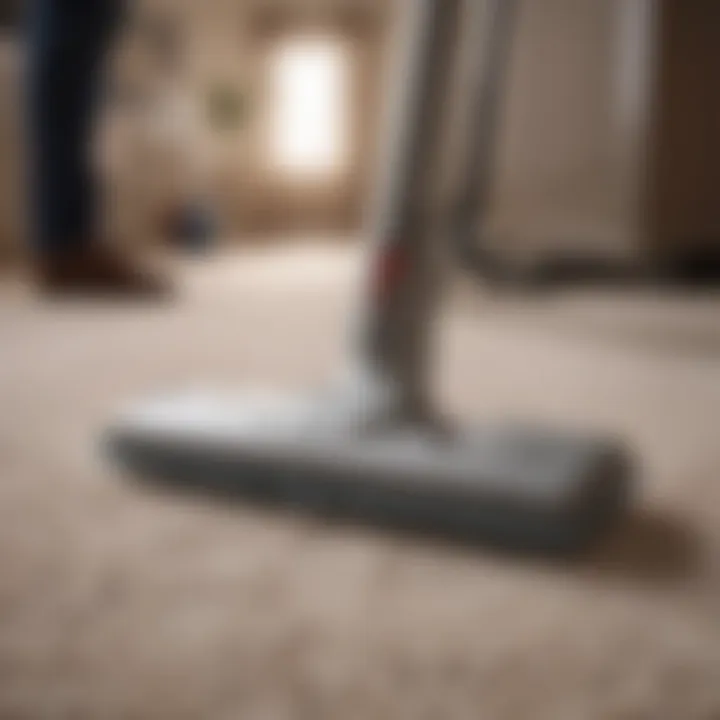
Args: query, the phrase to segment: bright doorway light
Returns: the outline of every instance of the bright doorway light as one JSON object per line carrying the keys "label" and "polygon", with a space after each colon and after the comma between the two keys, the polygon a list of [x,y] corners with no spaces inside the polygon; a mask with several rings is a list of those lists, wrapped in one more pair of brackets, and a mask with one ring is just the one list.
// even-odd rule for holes
{"label": "bright doorway light", "polygon": [[270,166],[287,176],[303,179],[331,179],[347,166],[349,150],[349,111],[350,59],[346,46],[340,41],[330,38],[297,38],[282,43],[272,55],[270,71],[271,105],[269,136]]}

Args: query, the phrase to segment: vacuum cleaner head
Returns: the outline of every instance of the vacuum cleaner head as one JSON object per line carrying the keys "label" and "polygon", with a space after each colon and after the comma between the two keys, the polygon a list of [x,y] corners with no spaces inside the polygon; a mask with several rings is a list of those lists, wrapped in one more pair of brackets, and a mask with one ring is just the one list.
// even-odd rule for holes
{"label": "vacuum cleaner head", "polygon": [[314,513],[451,536],[463,540],[490,542],[522,550],[571,551],[584,548],[620,517],[628,497],[630,468],[622,448],[609,442],[555,435],[529,428],[488,427],[446,436],[422,427],[405,427],[374,433],[353,430],[315,402],[256,396],[230,399],[225,395],[194,393],[150,403],[123,415],[107,433],[107,447],[116,461],[135,474],[192,489],[299,508]]}
{"label": "vacuum cleaner head", "polygon": [[[441,0],[420,0],[408,5],[395,73],[389,90],[388,121],[371,221],[371,253],[364,306],[348,358],[371,381],[348,382],[350,401],[300,401],[251,397],[233,399],[199,393],[149,404],[122,417],[108,433],[108,446],[115,459],[136,473],[196,488],[299,507],[310,511],[535,550],[577,550],[587,545],[618,518],[628,499],[629,465],[622,449],[612,443],[518,427],[481,428],[447,435],[427,424],[401,424],[391,420],[421,399],[429,382],[427,357],[442,265],[435,251],[443,235],[440,203],[427,201],[443,194],[447,110],[455,105],[447,91],[465,86],[450,81],[460,30],[464,25],[463,4]],[[473,14],[472,25],[478,29],[477,98],[468,112],[473,139],[478,135],[477,118],[489,118],[497,102],[499,79],[512,29],[510,0],[495,0],[489,8],[496,19],[489,25],[487,12]],[[478,143],[468,139],[467,191],[458,206],[459,218],[452,226],[463,225],[469,205],[483,218],[495,123],[484,122]],[[504,28],[489,44],[487,29]],[[372,400],[374,386],[381,389],[379,405]]]}

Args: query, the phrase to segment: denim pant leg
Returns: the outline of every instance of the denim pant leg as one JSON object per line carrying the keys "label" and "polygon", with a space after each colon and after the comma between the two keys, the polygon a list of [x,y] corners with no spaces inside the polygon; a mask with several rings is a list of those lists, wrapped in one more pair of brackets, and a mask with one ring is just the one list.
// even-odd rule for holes
{"label": "denim pant leg", "polygon": [[36,250],[50,253],[67,251],[92,241],[96,233],[96,186],[91,165],[91,144],[95,117],[101,94],[104,62],[122,11],[122,0],[34,0],[30,10],[27,127],[30,162],[30,222]]}

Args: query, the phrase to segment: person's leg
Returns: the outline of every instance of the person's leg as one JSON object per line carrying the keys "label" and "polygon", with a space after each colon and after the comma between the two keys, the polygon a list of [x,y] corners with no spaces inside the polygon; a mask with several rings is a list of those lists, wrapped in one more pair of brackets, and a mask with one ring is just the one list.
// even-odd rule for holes
{"label": "person's leg", "polygon": [[31,15],[30,42],[29,114],[30,150],[32,157],[32,224],[37,251],[44,254],[63,253],[96,240],[96,190],[91,163],[92,131],[100,98],[105,59],[120,16],[122,0],[35,0]]}
{"label": "person's leg", "polygon": [[167,289],[164,284],[104,244],[97,224],[98,194],[92,163],[92,139],[104,85],[105,62],[123,10],[124,0],[35,0],[31,11],[28,113],[29,149],[31,160],[31,222],[40,283],[47,290],[64,293],[108,293],[154,295]]}

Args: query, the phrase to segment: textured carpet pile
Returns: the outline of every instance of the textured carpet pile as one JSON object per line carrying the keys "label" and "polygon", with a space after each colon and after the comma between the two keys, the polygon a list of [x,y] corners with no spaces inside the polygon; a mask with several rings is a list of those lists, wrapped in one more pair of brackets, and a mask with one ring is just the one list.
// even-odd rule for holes
{"label": "textured carpet pile", "polygon": [[458,290],[440,334],[438,393],[458,417],[516,417],[623,434],[641,460],[642,481],[632,518],[589,556],[570,564],[526,559],[414,537],[152,491],[120,478],[99,456],[96,441],[104,420],[127,399],[189,383],[269,384],[290,389],[315,386],[328,376],[341,354],[352,262],[342,253],[309,248],[284,255],[247,255],[179,269],[182,294],[175,304],[153,307],[41,303],[11,281],[0,286],[0,719],[286,719],[651,720],[717,720],[720,716],[720,298],[584,291],[539,298],[497,297]]}

